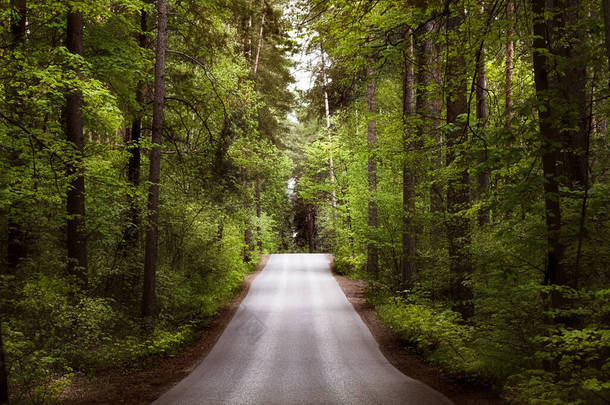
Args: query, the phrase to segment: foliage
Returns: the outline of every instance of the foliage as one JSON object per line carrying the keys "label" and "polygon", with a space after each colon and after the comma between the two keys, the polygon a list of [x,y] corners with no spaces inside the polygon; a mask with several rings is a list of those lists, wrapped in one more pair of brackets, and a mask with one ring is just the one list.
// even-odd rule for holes
{"label": "foliage", "polygon": [[[291,231],[286,220],[291,210],[285,188],[293,167],[285,147],[286,116],[292,106],[290,55],[295,46],[288,38],[289,23],[280,1],[261,3],[219,0],[169,1],[170,12],[164,135],[161,167],[156,315],[152,321],[140,318],[144,237],[147,227],[147,197],[152,105],[156,8],[153,1],[130,0],[25,1],[25,10],[6,0],[0,6],[0,210],[5,221],[0,224],[2,267],[0,278],[0,321],[9,374],[11,400],[27,403],[53,403],[76,373],[91,375],[112,367],[141,367],[153,364],[159,356],[172,356],[194,339],[235,293],[247,272],[251,271],[261,253],[291,248]],[[79,89],[85,98],[81,111],[84,128],[85,223],[88,260],[86,287],[66,267],[66,195],[73,177],[66,174],[78,158],[74,145],[66,141],[63,113],[68,93]],[[83,55],[70,54],[66,45],[66,18],[69,11],[83,12]],[[262,12],[266,12],[258,73],[255,77],[243,38],[250,37],[256,47]],[[21,11],[25,13],[26,26],[21,37],[15,35]],[[20,239],[24,247],[15,265],[9,258]],[[138,144],[132,141],[135,120],[140,120],[142,134]],[[247,228],[254,234],[251,247],[244,238]],[[249,16],[253,21],[252,27],[243,24]],[[139,164],[134,159],[135,151],[140,153]]]}
{"label": "foliage", "polygon": [[[297,161],[297,189],[302,205],[315,207],[317,248],[334,253],[338,272],[368,279],[375,287],[369,297],[381,318],[414,350],[457,377],[492,386],[511,402],[536,404],[575,403],[608,403],[608,322],[605,293],[609,282],[607,267],[610,224],[607,209],[607,108],[608,58],[601,2],[527,2],[505,1],[354,2],[309,0],[302,3],[302,19],[306,22],[312,55],[319,61],[319,44],[324,46],[329,83],[325,88],[317,65],[315,85],[304,97],[298,130],[306,142]],[[469,265],[457,286],[472,293],[467,302],[475,312],[464,320],[463,301],[456,299],[456,258]],[[540,68],[531,62],[541,52],[548,60],[549,91],[540,91]],[[467,102],[454,121],[448,121],[448,104],[458,99],[457,88],[462,90]],[[370,245],[378,247],[380,273],[366,273],[367,253]],[[411,85],[406,79],[408,66],[413,66],[414,112],[409,112],[405,97]],[[534,22],[545,22],[549,41],[535,44]],[[330,142],[325,133],[324,94],[329,98],[331,115]],[[376,160],[376,190],[368,187],[369,159]],[[378,207],[378,226],[368,226],[369,206],[373,201]],[[373,82],[367,72],[374,72],[375,111],[369,112],[369,91]],[[464,184],[466,202],[454,203],[456,184]],[[376,143],[367,142],[367,124],[376,122]],[[409,257],[405,250],[405,237],[416,245],[416,254]],[[458,238],[451,233],[456,220],[464,226]],[[552,177],[558,182],[558,192],[549,192],[547,185]],[[334,162],[334,183],[330,180],[329,157],[332,150]],[[438,112],[424,110],[426,101],[437,102]],[[413,273],[405,277],[404,262],[412,263]],[[549,259],[559,251],[562,256],[556,267]],[[408,179],[415,179],[411,198],[408,193]],[[548,225],[560,216],[559,231]],[[543,113],[553,111],[547,129]],[[336,209],[330,204],[333,190],[337,196]],[[481,116],[481,103],[488,109],[488,117]],[[535,5],[546,9],[540,16],[535,12]],[[556,131],[557,136],[549,141],[548,132]],[[580,178],[577,163],[585,168]],[[414,47],[412,55],[408,45],[412,38]],[[488,175],[487,187],[479,182]],[[559,210],[549,211],[555,201]],[[488,221],[479,220],[488,211]]]}

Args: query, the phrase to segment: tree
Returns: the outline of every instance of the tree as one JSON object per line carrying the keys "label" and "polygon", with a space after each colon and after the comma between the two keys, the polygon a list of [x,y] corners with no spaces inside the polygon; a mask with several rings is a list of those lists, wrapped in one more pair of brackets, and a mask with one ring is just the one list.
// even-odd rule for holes
{"label": "tree", "polygon": [[[574,13],[578,12],[577,5],[563,1],[548,6],[544,1],[537,0],[532,3],[534,15],[534,35],[533,50],[534,74],[538,106],[544,190],[547,246],[547,258],[545,272],[545,282],[550,285],[569,286],[576,286],[576,278],[568,269],[564,262],[566,243],[562,238],[562,214],[560,188],[563,173],[564,184],[570,188],[586,186],[586,156],[579,149],[585,129],[582,114],[584,99],[583,95],[586,77],[579,66],[569,66],[559,71],[553,65],[559,61],[563,64],[567,62],[577,60],[578,56],[573,44],[580,40],[573,30],[576,23]],[[558,291],[552,291],[551,299],[553,307],[561,307],[567,302]],[[576,41],[572,42],[564,41],[568,35]]]}
{"label": "tree", "polygon": [[142,305],[142,317],[149,317],[155,314],[155,295],[156,273],[158,246],[158,223],[159,189],[161,162],[161,148],[163,136],[164,118],[166,56],[167,36],[168,5],[167,0],[157,0],[157,36],[155,65],[153,111],[152,140],[153,145],[150,154],[150,162],[147,227],[146,234],[144,272],[144,281]]}
{"label": "tree", "polygon": [[[403,147],[404,159],[402,171],[403,177],[403,208],[402,251],[402,282],[404,289],[411,286],[416,269],[416,230],[414,226],[415,207],[416,199],[415,190],[417,183],[417,177],[416,168],[407,158],[410,148],[417,150],[422,147],[421,133],[415,135],[416,139],[412,142],[408,139],[413,126],[411,122],[414,118],[416,110],[415,99],[415,75],[414,62],[415,58],[413,33],[407,30],[405,34],[405,49],[403,53],[404,65],[402,89],[402,116],[404,128],[403,141]],[[425,69],[422,61],[427,56],[418,54],[418,60],[421,73]],[[420,104],[420,111],[424,108]]]}
{"label": "tree", "polygon": [[448,45],[448,57],[446,77],[447,81],[447,115],[446,122],[450,126],[447,136],[447,165],[453,169],[447,185],[447,207],[448,217],[446,226],[451,279],[451,296],[454,309],[461,314],[464,319],[470,318],[473,314],[472,291],[465,283],[472,272],[472,265],[469,252],[470,238],[469,219],[462,215],[462,211],[468,208],[470,204],[469,190],[470,178],[468,170],[459,160],[459,148],[465,141],[466,128],[463,120],[468,111],[466,72],[466,64],[465,57],[458,48],[458,41],[464,16],[463,11],[457,7],[448,18],[447,23],[451,37]]}
{"label": "tree", "polygon": [[4,345],[2,337],[2,322],[0,322],[0,404],[8,404],[9,398],[8,377]]}
{"label": "tree", "polygon": [[[476,112],[478,135],[483,141],[482,151],[481,155],[480,162],[483,167],[480,171],[477,177],[479,199],[486,198],[489,190],[490,172],[487,166],[487,146],[485,138],[485,132],[489,124],[489,110],[487,98],[487,91],[486,50],[483,43],[480,48],[476,68],[476,91],[475,89],[477,103]],[[478,219],[479,227],[488,224],[490,220],[490,212],[488,207],[484,205],[478,212]],[[481,16],[485,14],[485,8],[481,5],[480,12]]]}
{"label": "tree", "polygon": [[508,0],[506,7],[506,16],[508,21],[507,38],[505,52],[506,63],[505,72],[505,98],[506,120],[506,127],[509,131],[512,126],[512,122],[514,114],[513,107],[513,88],[512,90],[513,82],[514,60],[514,47],[515,43],[514,36],[514,17],[515,9],[514,0]]}
{"label": "tree", "polygon": [[[367,139],[369,147],[368,168],[368,189],[369,193],[368,210],[368,220],[369,232],[375,232],[378,225],[378,215],[376,198],[377,184],[377,169],[376,152],[375,150],[377,141],[376,134],[376,121],[374,115],[376,111],[375,104],[375,76],[374,59],[370,58],[366,73],[368,81],[367,90],[367,100],[369,117],[367,128]],[[376,242],[372,237],[373,240],[369,241],[367,249],[367,262],[366,267],[369,274],[377,278],[379,272],[378,263],[378,252]],[[373,39],[369,37],[369,42]]]}
{"label": "tree", "polygon": [[[64,112],[65,130],[67,138],[73,148],[73,157],[67,168],[67,176],[71,179],[67,194],[67,212],[68,216],[67,233],[68,272],[77,276],[83,285],[87,285],[87,236],[85,220],[85,178],[83,161],[85,141],[83,134],[83,125],[81,111],[83,103],[83,95],[81,90],[77,88],[71,88],[66,95],[66,106]],[[67,16],[67,28],[66,45],[69,52],[77,56],[83,56],[83,13],[72,7]],[[79,66],[80,60],[75,57],[71,62],[74,75],[77,80],[81,75]]]}
{"label": "tree", "polygon": [[336,209],[336,200],[335,181],[334,168],[332,144],[330,113],[328,97],[328,82],[323,45],[320,43],[322,83],[324,90],[324,101],[326,124],[326,132],[329,144],[329,177],[331,185],[331,205],[333,209]]}
{"label": "tree", "polygon": [[[143,113],[141,110],[144,106],[144,93],[145,87],[143,82],[139,82],[136,89],[135,99],[137,106],[140,110],[135,112],[131,125],[130,135],[127,144],[130,153],[127,174],[128,181],[133,185],[132,193],[135,193],[140,183],[141,161],[141,150],[140,143],[142,131],[142,119]],[[140,221],[140,211],[138,207],[137,200],[134,195],[132,198],[130,209],[130,217],[131,223],[127,228],[125,236],[125,245],[130,246],[137,245],[139,235]],[[143,9],[140,12],[140,28],[141,32],[138,35],[138,43],[140,48],[144,49],[147,45],[147,39],[146,34],[148,30],[147,18],[147,10]]]}
{"label": "tree", "polygon": [[[10,272],[14,274],[20,261],[25,257],[27,252],[26,245],[26,233],[19,221],[15,218],[16,212],[9,212],[7,216],[8,220],[7,226],[8,230],[7,251],[7,265]],[[10,3],[11,16],[10,27],[11,36],[10,49],[14,51],[25,43],[26,29],[27,3],[26,0],[12,0]],[[15,117],[19,117],[19,107],[20,104],[17,90],[12,83],[7,89],[7,97],[11,112]],[[11,158],[12,164],[16,165],[20,164],[17,151],[13,149]],[[13,203],[13,211],[17,211],[18,207]],[[13,137],[17,138],[20,132],[16,132]]]}

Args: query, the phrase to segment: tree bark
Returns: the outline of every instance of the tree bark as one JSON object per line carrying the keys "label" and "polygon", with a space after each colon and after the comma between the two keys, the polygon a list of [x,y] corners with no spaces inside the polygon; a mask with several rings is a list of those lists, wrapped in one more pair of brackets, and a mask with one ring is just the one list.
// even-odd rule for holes
{"label": "tree bark", "polygon": [[[131,127],[131,141],[129,146],[130,154],[128,169],[128,179],[131,184],[135,186],[139,186],[141,162],[140,140],[142,129],[142,111],[137,111]],[[145,49],[147,45],[146,40],[146,32],[148,31],[147,16],[147,12],[143,9],[140,16],[140,26],[141,32],[138,37],[139,44],[140,48]],[[136,103],[138,108],[142,110],[144,103],[144,82],[139,82],[136,91]]]}
{"label": "tree bark", "polygon": [[12,39],[12,47],[14,48],[18,46],[24,42],[26,34],[27,12],[27,0],[10,0],[10,6],[11,10],[10,17],[10,28]]}
{"label": "tree bark", "polygon": [[[570,49],[561,49],[571,45],[563,45],[552,37],[553,27],[563,27],[567,3],[561,2],[550,7],[545,0],[536,0],[531,4],[534,15],[534,25],[533,60],[536,94],[539,106],[538,110],[540,131],[543,175],[545,179],[544,190],[547,243],[547,260],[545,272],[545,283],[551,285],[575,286],[574,281],[564,263],[565,244],[561,237],[562,224],[560,191],[559,191],[562,161],[561,150],[568,150],[575,134],[566,134],[565,128],[574,128],[565,116],[564,106],[570,105],[569,95],[563,90],[569,87],[577,94],[580,90],[578,81],[574,82],[572,77],[568,74],[557,77],[552,73],[556,66],[551,58],[560,54],[564,56],[570,53]],[[557,308],[562,306],[566,301],[560,294],[555,291],[551,294],[551,305]],[[568,181],[573,186],[574,177]],[[557,41],[562,48],[555,48]]]}
{"label": "tree bark", "polygon": [[[421,133],[413,134],[413,126],[410,121],[414,120],[415,106],[415,80],[414,57],[414,40],[412,32],[406,32],[406,48],[403,55],[403,106],[402,117],[404,130],[403,135],[403,200],[402,259],[402,284],[405,289],[411,287],[416,269],[416,232],[414,224],[417,176],[416,169],[407,158],[409,154],[409,146],[418,149],[422,146]],[[425,70],[421,64],[420,72]]]}
{"label": "tree bark", "polygon": [[261,190],[260,181],[257,174],[255,185],[255,200],[256,208],[257,224],[256,228],[257,236],[257,243],[258,251],[262,254],[263,247],[262,246],[262,242],[261,219],[262,214],[261,201]]}
{"label": "tree bark", "polygon": [[[604,17],[605,39],[606,53],[608,66],[610,70],[610,0],[602,0],[603,9]],[[610,83],[609,86],[610,88]]]}
{"label": "tree bark", "polygon": [[[10,273],[14,275],[21,260],[27,255],[27,233],[18,218],[18,214],[24,204],[20,201],[14,201],[11,206],[7,215],[8,220],[7,225],[8,238],[7,241],[7,265]],[[10,49],[15,50],[25,42],[26,32],[27,5],[26,0],[11,0],[10,5],[11,10],[10,19],[10,24],[11,40]],[[9,84],[6,90],[7,98],[10,102],[7,104],[10,113],[17,117],[20,115],[19,108],[20,103],[18,89]],[[10,154],[10,160],[12,165],[22,167],[23,163],[19,157],[18,149],[14,148]],[[10,135],[15,141],[19,138],[19,133],[14,133]]]}
{"label": "tree bark", "polygon": [[328,83],[325,63],[324,48],[321,42],[320,44],[321,58],[321,66],[323,83],[326,125],[326,131],[329,144],[329,174],[331,186],[331,205],[334,210],[336,207],[336,201],[335,182],[334,167],[333,154],[331,130],[330,113],[328,95]]}
{"label": "tree bark", "polygon": [[377,190],[377,168],[376,145],[377,141],[376,134],[376,120],[374,116],[376,111],[375,104],[375,72],[372,59],[370,65],[367,69],[367,76],[369,81],[367,87],[367,91],[368,109],[370,116],[368,123],[367,138],[369,146],[368,171],[368,189],[369,193],[368,212],[369,242],[367,248],[367,270],[370,275],[377,277],[379,272],[378,263],[378,251],[375,240],[376,238],[375,234],[378,226],[378,214],[376,198]]}
{"label": "tree bark", "polygon": [[251,256],[251,252],[254,250],[254,246],[252,242],[252,234],[251,225],[249,221],[245,221],[244,241],[245,245],[244,250],[244,262],[248,263],[252,260]]}
{"label": "tree bark", "polygon": [[150,152],[150,162],[148,204],[148,221],[146,234],[145,251],[143,296],[142,303],[142,317],[149,317],[155,314],[155,292],[158,242],[158,211],[162,137],[164,121],[165,73],[167,38],[168,0],[158,0],[157,5],[158,12],[156,54],[154,82],[152,137],[152,148]]}
{"label": "tree bark", "polygon": [[[68,142],[72,145],[74,154],[73,158],[67,167],[67,176],[70,180],[67,195],[67,268],[69,273],[77,277],[82,287],[87,286],[87,252],[85,214],[85,184],[83,160],[84,156],[84,142],[82,116],[83,95],[80,89],[70,89],[66,96],[66,106],[64,112],[65,131]],[[66,43],[68,51],[75,55],[83,55],[83,17],[81,12],[71,10],[67,17],[67,32]],[[80,69],[75,66],[74,71],[77,76],[81,75]]]}
{"label": "tree bark", "polygon": [[[15,212],[10,211],[19,211],[21,204],[13,202],[11,208],[7,216],[7,259],[8,274],[15,275],[18,265],[26,255],[27,250],[26,234],[21,223],[15,216]],[[10,5],[11,10],[10,19],[11,44],[9,49],[14,50],[24,43],[26,34],[26,27],[27,5],[26,0],[11,0]],[[2,318],[4,314],[0,312],[0,404],[8,404],[9,398],[8,375],[8,371],[3,340]],[[18,93],[10,84],[7,88],[7,98],[12,103],[8,106],[10,112],[16,116],[20,113],[16,109],[18,103]],[[10,161],[14,164],[20,164],[17,149],[10,152]],[[4,306],[3,301],[0,305]],[[15,138],[19,135],[15,134]],[[10,283],[10,279],[6,280]]]}
{"label": "tree bark", "polygon": [[[490,175],[490,170],[486,167],[488,155],[486,143],[484,141],[489,118],[489,110],[487,96],[486,50],[482,46],[476,68],[476,88],[475,92],[477,101],[476,112],[478,136],[483,139],[481,154],[479,162],[484,168],[477,174],[477,192],[479,200],[486,199],[489,191]],[[484,226],[490,222],[490,210],[484,203],[478,212],[478,222],[479,226]],[[484,15],[484,8],[481,6],[480,15]]]}
{"label": "tree bark", "polygon": [[8,404],[9,398],[8,377],[6,361],[5,353],[2,335],[2,322],[0,322],[0,405]]}
{"label": "tree bark", "polygon": [[563,128],[562,137],[567,141],[564,145],[561,155],[562,159],[562,171],[567,181],[565,185],[572,190],[583,191],[587,182],[588,163],[586,154],[589,122],[589,99],[587,95],[588,78],[587,71],[587,62],[583,60],[584,52],[585,32],[578,26],[586,16],[582,0],[558,0],[553,3],[556,13],[553,30],[550,35],[556,34],[558,38],[553,38],[552,48],[556,48],[555,53],[565,61],[564,75],[557,75],[553,80],[559,91],[560,97],[564,95],[567,102],[563,107],[569,109],[560,115]]}
{"label": "tree bark", "polygon": [[309,253],[316,253],[315,236],[315,211],[312,204],[306,203],[306,215],[307,237],[308,245],[309,249]]}
{"label": "tree bark", "polygon": [[514,0],[507,0],[507,14],[508,26],[507,33],[506,54],[505,83],[505,93],[506,129],[510,131],[512,127],[512,121],[514,116],[513,109],[513,88],[512,90],[513,82],[514,60],[514,43],[515,45],[514,36]]}
{"label": "tree bark", "polygon": [[[457,156],[455,149],[466,139],[464,124],[459,122],[459,116],[468,113],[466,68],[465,59],[461,53],[457,53],[455,48],[449,55],[447,70],[447,123],[457,126],[448,135],[447,165],[457,164],[456,173],[449,178],[447,190],[447,209],[448,213],[447,226],[448,250],[450,262],[451,283],[450,287],[453,309],[461,314],[464,319],[470,318],[474,312],[472,290],[465,283],[473,271],[469,252],[470,238],[470,225],[468,219],[460,213],[470,207],[469,188],[469,174],[467,168],[461,168],[461,163],[456,161]],[[448,30],[458,30],[463,22],[463,14],[459,9],[456,14],[448,18]],[[452,48],[459,46],[457,40],[446,45]]]}
{"label": "tree bark", "polygon": [[259,66],[260,56],[262,47],[263,39],[263,32],[264,28],[265,16],[266,6],[264,6],[263,9],[263,13],[261,19],[261,23],[258,36],[257,50],[255,60],[253,71],[253,74],[256,79],[258,71]]}
{"label": "tree bark", "polygon": [[[139,110],[135,112],[135,116],[132,122],[130,134],[130,139],[128,140],[127,147],[130,155],[128,164],[127,177],[132,186],[134,195],[130,197],[130,209],[129,215],[131,219],[129,224],[125,232],[124,243],[125,246],[137,246],[139,238],[139,231],[141,222],[140,217],[140,212],[135,195],[136,190],[140,183],[141,163],[141,158],[140,141],[142,130],[142,119],[144,103],[144,83],[140,82],[137,86],[136,91],[136,103]],[[140,26],[141,32],[138,37],[140,49],[146,48],[147,17],[147,13],[143,8],[140,15]]]}
{"label": "tree bark", "polygon": [[[444,167],[443,152],[442,146],[444,139],[444,135],[438,129],[441,123],[442,104],[441,93],[441,84],[442,80],[441,69],[441,51],[440,46],[432,39],[432,34],[438,32],[439,27],[435,21],[430,21],[426,24],[425,31],[425,37],[422,47],[422,54],[426,55],[426,60],[425,65],[421,65],[426,74],[426,83],[433,88],[432,90],[424,92],[425,86],[422,90],[422,96],[425,92],[426,107],[425,112],[420,113],[425,123],[426,131],[432,139],[435,139],[437,147],[432,156],[433,160],[432,165],[433,169]],[[440,213],[444,211],[444,194],[443,185],[440,181],[436,180],[431,184],[430,191],[430,211],[433,213]],[[435,234],[435,229],[431,231]]]}
{"label": "tree bark", "polygon": [[252,15],[251,4],[252,3],[248,2],[248,9],[249,13],[248,22],[247,45],[246,56],[248,63],[249,66],[253,65],[252,64]]}

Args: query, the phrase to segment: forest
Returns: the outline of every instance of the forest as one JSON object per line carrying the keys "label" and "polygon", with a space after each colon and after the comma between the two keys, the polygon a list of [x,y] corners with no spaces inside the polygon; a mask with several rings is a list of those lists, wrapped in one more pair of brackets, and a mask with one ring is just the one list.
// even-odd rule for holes
{"label": "forest", "polygon": [[[512,404],[605,404],[610,402],[610,100],[610,0],[234,0],[0,0],[0,264],[0,404],[60,404],[74,379],[117,367],[146,368],[162,357],[175,355],[205,329],[266,252],[322,252],[334,254],[336,273],[368,281],[367,300],[410,350],[457,381],[485,387]],[[303,89],[294,81],[296,69],[306,69],[311,82]]]}

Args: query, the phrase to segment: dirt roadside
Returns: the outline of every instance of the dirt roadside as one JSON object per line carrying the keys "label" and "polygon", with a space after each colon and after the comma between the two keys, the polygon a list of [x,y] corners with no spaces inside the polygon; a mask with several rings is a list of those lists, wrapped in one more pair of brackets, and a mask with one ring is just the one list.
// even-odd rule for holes
{"label": "dirt roadside", "polygon": [[390,363],[404,374],[422,382],[442,393],[459,405],[498,405],[506,403],[496,395],[485,390],[454,381],[446,375],[439,369],[426,364],[415,354],[404,347],[400,340],[389,327],[379,320],[373,306],[367,303],[364,292],[367,283],[362,280],[355,280],[333,273],[335,278],[346,296],[377,341],[381,351]]}
{"label": "dirt roadside", "polygon": [[239,291],[229,304],[221,309],[208,328],[204,330],[199,338],[189,345],[177,357],[167,358],[160,358],[156,365],[149,369],[134,372],[127,370],[115,370],[111,373],[99,375],[92,380],[82,377],[76,377],[72,386],[64,394],[60,404],[71,405],[104,405],[113,404],[148,405],[162,394],[187,376],[205,357],[215,344],[234,315],[242,301],[246,296],[252,282],[260,273],[268,261],[269,256],[264,254],[255,271],[247,276],[240,286]]}

